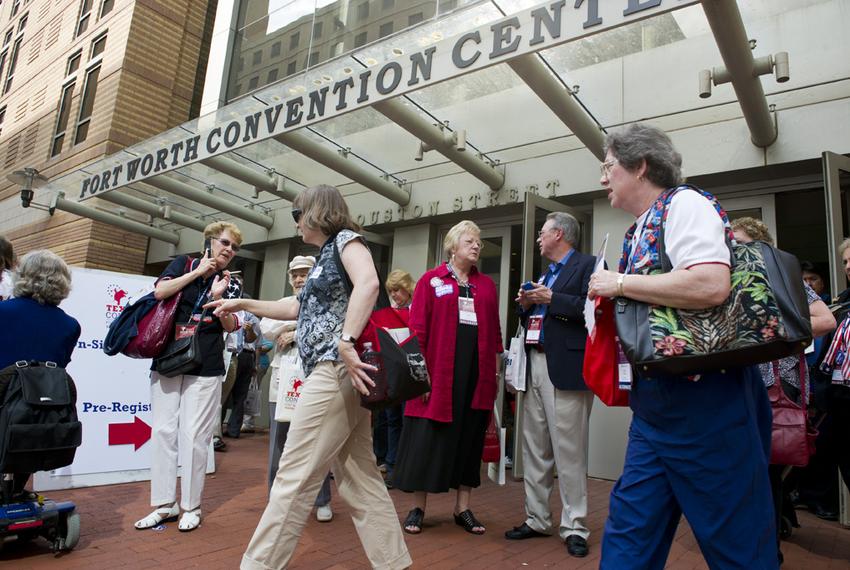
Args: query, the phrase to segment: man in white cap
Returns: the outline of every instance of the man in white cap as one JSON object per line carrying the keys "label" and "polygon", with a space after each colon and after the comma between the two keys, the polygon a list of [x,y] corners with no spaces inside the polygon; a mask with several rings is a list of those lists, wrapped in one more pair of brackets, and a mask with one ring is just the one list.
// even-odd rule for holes
{"label": "man in white cap", "polygon": [[[275,321],[265,317],[261,322],[261,329],[266,337],[275,341],[275,355],[271,363],[272,371],[269,389],[270,433],[269,437],[270,443],[268,478],[270,489],[274,479],[289,429],[290,423],[274,421],[280,375],[279,371],[283,358],[297,352],[295,321]],[[289,282],[292,287],[294,295],[298,295],[306,283],[308,274],[315,264],[315,257],[298,255],[291,260],[288,270]],[[330,504],[331,499],[330,478],[329,474],[325,479],[314,503],[317,508],[315,517],[321,522],[328,522],[334,517]]]}

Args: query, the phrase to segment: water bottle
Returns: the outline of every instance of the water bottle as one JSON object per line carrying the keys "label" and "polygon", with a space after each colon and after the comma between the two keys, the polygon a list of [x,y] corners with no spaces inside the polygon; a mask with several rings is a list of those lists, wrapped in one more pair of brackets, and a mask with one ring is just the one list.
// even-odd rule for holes
{"label": "water bottle", "polygon": [[381,355],[374,351],[372,342],[365,342],[363,345],[363,350],[361,354],[361,361],[376,367],[377,371],[366,370],[369,377],[375,382],[375,386],[366,385],[369,390],[369,394],[360,396],[364,402],[379,402],[387,399],[387,392],[388,388]]}

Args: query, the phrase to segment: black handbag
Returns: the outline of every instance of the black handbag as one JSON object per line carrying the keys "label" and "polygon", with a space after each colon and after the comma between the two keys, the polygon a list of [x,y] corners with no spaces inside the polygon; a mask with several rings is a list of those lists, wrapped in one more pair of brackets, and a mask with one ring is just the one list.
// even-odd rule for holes
{"label": "black handbag", "polygon": [[400,346],[386,330],[377,326],[375,330],[378,344],[377,351],[379,372],[369,376],[376,382],[376,387],[370,387],[370,395],[361,395],[361,406],[372,411],[376,411],[394,406],[431,391],[430,379],[424,357],[416,336],[411,334]]}
{"label": "black handbag", "polygon": [[154,361],[156,371],[163,376],[170,378],[187,373],[197,368],[202,362],[199,331],[207,311],[204,309],[192,335],[170,341],[162,355]]}
{"label": "black handbag", "polygon": [[[758,241],[734,244],[727,238],[731,259],[731,289],[729,297],[719,306],[698,310],[679,309],[650,304],[623,297],[616,298],[615,314],[618,336],[628,360],[644,375],[687,375],[767,362],[803,352],[812,340],[810,314],[799,262],[795,256]],[[658,251],[660,266],[652,269],[648,274],[665,273],[672,271],[672,264],[664,249],[664,227],[662,223],[659,235]]]}

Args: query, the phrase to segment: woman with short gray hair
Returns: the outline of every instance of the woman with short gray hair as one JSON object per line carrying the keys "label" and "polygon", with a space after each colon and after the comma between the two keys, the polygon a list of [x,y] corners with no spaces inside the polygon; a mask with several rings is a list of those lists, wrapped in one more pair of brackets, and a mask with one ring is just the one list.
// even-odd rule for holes
{"label": "woman with short gray hair", "polygon": [[[612,491],[602,546],[601,569],[663,568],[681,516],[686,517],[710,568],[779,568],[767,466],[770,445],[771,413],[766,391],[756,367],[730,367],[718,372],[691,371],[691,375],[648,375],[635,369],[620,381],[630,383],[630,406],[633,412],[623,473]],[[651,305],[698,310],[723,304],[731,290],[728,219],[714,197],[692,186],[680,185],[681,158],[664,132],[648,125],[631,125],[607,138],[606,159],[601,165],[601,182],[612,205],[633,215],[636,221],[626,233],[619,271],[600,270],[590,278],[589,297],[628,298]],[[682,351],[678,337],[665,337],[672,355]],[[661,265],[661,230],[663,226],[663,249],[673,269],[667,270]]]}
{"label": "woman with short gray hair", "polygon": [[[22,258],[16,272],[14,298],[0,302],[0,322],[6,326],[0,327],[0,371],[20,361],[54,362],[61,367],[67,367],[81,332],[80,323],[57,306],[70,293],[71,279],[70,271],[62,258],[47,250],[38,250],[29,253]],[[14,487],[16,493],[21,492],[28,478],[28,474],[14,474]],[[2,401],[4,389],[2,379],[5,374],[0,373],[0,401]]]}

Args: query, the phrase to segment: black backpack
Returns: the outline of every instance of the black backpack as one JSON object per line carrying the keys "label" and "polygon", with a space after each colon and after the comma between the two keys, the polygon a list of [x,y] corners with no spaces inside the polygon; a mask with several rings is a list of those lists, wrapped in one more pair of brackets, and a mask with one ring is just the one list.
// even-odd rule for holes
{"label": "black backpack", "polygon": [[77,416],[75,384],[65,369],[52,362],[21,361],[0,370],[0,473],[30,473],[55,469],[69,465],[73,462],[76,450],[81,444],[82,428]]}

